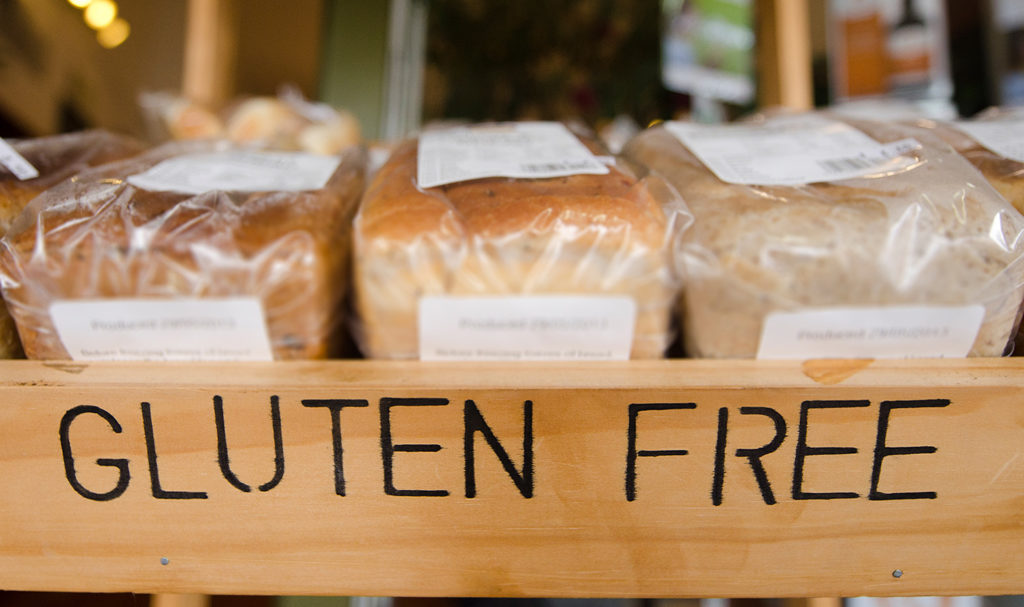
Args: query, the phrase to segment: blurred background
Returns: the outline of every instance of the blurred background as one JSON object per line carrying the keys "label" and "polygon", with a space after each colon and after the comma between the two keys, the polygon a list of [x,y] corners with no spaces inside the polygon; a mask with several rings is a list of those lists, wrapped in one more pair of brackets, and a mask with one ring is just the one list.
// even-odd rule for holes
{"label": "blurred background", "polygon": [[[831,107],[878,116],[915,114],[939,118],[968,117],[994,105],[1024,105],[1024,0],[519,0],[512,2],[477,0],[181,0],[0,0],[0,138],[28,137],[98,127],[151,139],[160,137],[143,100],[150,94],[165,94],[219,110],[253,96],[280,96],[283,89],[352,113],[367,140],[398,139],[434,122],[528,119],[572,120],[591,126],[613,144],[655,120],[689,117],[711,123],[780,104],[798,108]],[[0,592],[0,605],[148,605],[148,596],[71,595]],[[388,600],[282,597],[214,597],[213,605],[305,607],[316,605],[392,606]],[[730,602],[649,600],[606,602],[621,607],[722,607]],[[1018,598],[974,599],[959,601],[958,606],[1020,606]],[[460,600],[404,601],[396,607],[459,607]],[[923,607],[949,607],[948,599],[914,600]],[[732,603],[764,607],[784,604],[767,599]]]}
{"label": "blurred background", "polygon": [[[438,120],[560,119],[581,121],[597,129],[643,126],[653,120],[687,116],[713,122],[778,103],[778,69],[793,72],[807,85],[806,104],[919,112],[938,117],[969,116],[989,106],[1024,104],[1024,3],[1014,0],[645,0],[520,0],[512,3],[481,0],[393,0],[377,2],[346,0],[194,0],[175,2],[129,0],[0,0],[0,137],[34,136],[97,126],[136,135],[150,135],[139,95],[156,92],[184,95],[217,107],[254,95],[275,95],[288,84],[307,97],[352,111],[369,139],[395,139]],[[796,25],[778,28],[779,6],[799,8]],[[778,45],[796,45],[803,50],[779,62]]]}

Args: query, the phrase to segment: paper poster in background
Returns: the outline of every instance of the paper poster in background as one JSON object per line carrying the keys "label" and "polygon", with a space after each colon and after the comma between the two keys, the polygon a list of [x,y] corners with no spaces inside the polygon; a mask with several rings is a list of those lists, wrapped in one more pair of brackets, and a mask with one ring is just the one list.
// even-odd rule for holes
{"label": "paper poster in background", "polygon": [[834,101],[886,96],[915,101],[949,100],[952,94],[952,84],[949,65],[945,7],[942,0],[830,0],[828,24],[830,71],[829,75]]}
{"label": "paper poster in background", "polygon": [[755,93],[754,65],[755,38],[752,0],[662,0],[665,29],[662,42],[662,80],[666,88],[672,91],[742,105],[753,102]]}
{"label": "paper poster in background", "polygon": [[998,46],[995,53],[1001,66],[1001,77],[999,83],[1000,102],[1005,105],[1024,105],[1024,3],[1020,0],[993,0],[993,25],[997,34],[995,38]]}

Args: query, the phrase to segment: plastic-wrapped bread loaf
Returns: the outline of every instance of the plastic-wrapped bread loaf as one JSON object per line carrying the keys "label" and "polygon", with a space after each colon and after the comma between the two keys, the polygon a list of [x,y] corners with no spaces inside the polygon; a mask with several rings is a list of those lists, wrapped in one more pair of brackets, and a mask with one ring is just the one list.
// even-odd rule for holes
{"label": "plastic-wrapped bread loaf", "polygon": [[[273,359],[316,358],[327,356],[340,326],[350,250],[350,225],[363,185],[364,153],[356,147],[337,157],[238,150],[223,142],[170,143],[133,159],[92,169],[34,199],[0,247],[0,275],[28,357],[43,359],[79,358],[66,349],[50,311],[59,302],[196,299],[201,302],[219,298],[249,297],[259,303]],[[312,161],[320,175],[314,189],[292,169]],[[195,174],[206,172],[216,182],[226,176],[239,185],[214,189],[195,180]],[[253,181],[266,178],[270,183],[255,185]]]}
{"label": "plastic-wrapped bread loaf", "polygon": [[[917,120],[914,125],[930,130],[951,146],[982,173],[989,183],[1020,211],[1024,213],[1024,148],[1020,144],[1024,139],[1024,113],[1018,109],[992,108],[971,120],[951,123],[928,120]],[[1019,330],[1015,339],[1015,351],[1020,352],[1024,347],[1024,331]]]}
{"label": "plastic-wrapped bread loaf", "polygon": [[[938,122],[924,119],[914,124],[919,127],[931,130],[977,168],[993,186],[1020,211],[1024,213],[1024,149],[1019,144],[1024,136],[1024,111],[993,109],[972,120],[958,123]],[[979,141],[978,137],[991,141],[990,147]]]}
{"label": "plastic-wrapped bread loaf", "polygon": [[[1002,356],[1019,322],[1024,272],[1020,257],[1024,249],[1024,218],[984,181],[975,169],[931,133],[910,127],[845,119],[841,121],[882,144],[913,138],[920,147],[901,151],[895,160],[881,163],[883,168],[866,176],[793,185],[742,185],[723,181],[664,125],[647,130],[625,146],[624,155],[664,175],[680,192],[695,218],[678,253],[686,287],[680,305],[684,339],[689,356],[750,358],[758,354],[765,321],[773,314],[842,307],[943,306],[984,306],[984,318],[968,355]],[[789,117],[768,119],[760,127],[784,130]],[[847,161],[852,166],[863,160],[855,155]]]}
{"label": "plastic-wrapped bread loaf", "polygon": [[[11,170],[0,163],[0,236],[6,234],[15,219],[32,199],[46,189],[90,167],[132,156],[143,151],[142,144],[130,138],[98,130],[28,139],[8,141],[11,146],[38,174],[34,177],[21,179]],[[22,352],[15,325],[2,299],[0,299],[0,358],[18,357]]]}
{"label": "plastic-wrapped bread loaf", "polygon": [[180,96],[159,92],[151,92],[140,94],[140,102],[153,138],[160,140],[186,140],[224,138],[237,143],[281,150],[298,150],[314,153],[330,155],[339,153],[347,147],[359,145],[362,140],[360,123],[351,112],[324,104],[307,101],[298,90],[285,87],[277,97],[257,96],[242,98],[217,111]]}
{"label": "plastic-wrapped bread loaf", "polygon": [[613,161],[606,174],[581,174],[544,178],[488,177],[425,188],[418,186],[418,141],[410,140],[397,147],[368,187],[355,222],[355,290],[359,323],[357,338],[365,355],[376,358],[415,358],[419,356],[418,305],[423,296],[529,296],[545,295],[626,296],[636,301],[636,320],[627,354],[634,358],[661,357],[671,337],[670,320],[678,279],[670,266],[669,243],[684,226],[687,216],[676,194],[664,183],[638,179],[625,167]]}

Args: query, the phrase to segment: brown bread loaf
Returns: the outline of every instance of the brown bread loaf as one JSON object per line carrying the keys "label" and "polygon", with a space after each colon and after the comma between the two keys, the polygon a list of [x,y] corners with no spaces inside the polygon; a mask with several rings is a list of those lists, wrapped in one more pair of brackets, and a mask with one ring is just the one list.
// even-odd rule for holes
{"label": "brown bread loaf", "polygon": [[166,145],[133,159],[96,168],[36,198],[0,249],[0,268],[11,285],[7,292],[29,358],[62,359],[70,356],[59,339],[48,311],[54,301],[72,299],[211,297],[252,296],[261,302],[274,359],[317,358],[329,355],[341,321],[349,255],[350,224],[363,185],[364,155],[359,148],[348,149],[324,187],[313,191],[209,191],[197,194],[146,190],[128,183],[126,177],[139,174],[162,161],[188,154],[230,151],[224,143],[194,142]]}
{"label": "brown bread loaf", "polygon": [[[97,130],[36,138],[9,141],[13,148],[38,171],[39,175],[30,179],[22,180],[0,164],[0,237],[6,234],[17,217],[32,199],[46,189],[90,167],[130,157],[143,151],[144,146],[135,139]],[[22,352],[15,324],[2,298],[0,298],[0,359],[20,357]]]}

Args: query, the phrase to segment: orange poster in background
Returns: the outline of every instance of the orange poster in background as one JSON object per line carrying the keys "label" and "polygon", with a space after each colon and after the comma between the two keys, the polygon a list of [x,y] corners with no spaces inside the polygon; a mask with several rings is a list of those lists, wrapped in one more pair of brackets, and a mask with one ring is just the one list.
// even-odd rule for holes
{"label": "orange poster in background", "polygon": [[885,25],[880,13],[876,11],[850,16],[842,20],[844,69],[846,76],[846,86],[845,95],[850,97],[882,94],[887,91],[888,68],[886,53],[886,34]]}

